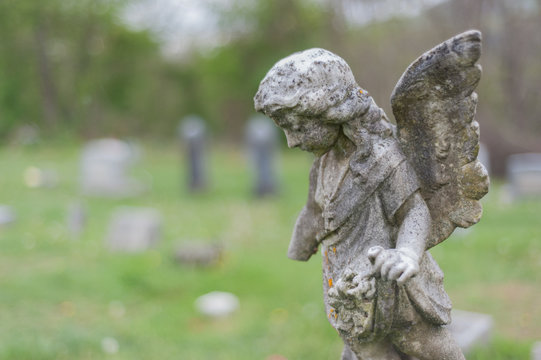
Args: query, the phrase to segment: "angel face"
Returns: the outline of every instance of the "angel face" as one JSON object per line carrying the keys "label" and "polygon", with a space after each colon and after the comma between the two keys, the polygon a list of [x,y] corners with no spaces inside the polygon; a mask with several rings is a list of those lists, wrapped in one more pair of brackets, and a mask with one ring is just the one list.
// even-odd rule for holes
{"label": "angel face", "polygon": [[316,156],[320,156],[330,150],[338,138],[340,131],[340,125],[323,123],[319,118],[306,116],[291,111],[287,112],[279,112],[270,116],[274,121],[284,132],[286,136],[289,149],[290,148],[298,147],[302,150],[314,153]]}

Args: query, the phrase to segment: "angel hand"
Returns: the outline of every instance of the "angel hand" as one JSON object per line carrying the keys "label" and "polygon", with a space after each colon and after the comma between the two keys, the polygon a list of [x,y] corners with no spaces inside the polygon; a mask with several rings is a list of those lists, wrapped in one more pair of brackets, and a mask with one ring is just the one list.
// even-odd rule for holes
{"label": "angel hand", "polygon": [[396,280],[399,285],[403,285],[407,281],[419,272],[419,257],[412,251],[406,248],[394,249],[384,249],[378,245],[368,250],[368,256],[373,264],[373,270],[376,274],[380,274],[382,279],[387,280]]}

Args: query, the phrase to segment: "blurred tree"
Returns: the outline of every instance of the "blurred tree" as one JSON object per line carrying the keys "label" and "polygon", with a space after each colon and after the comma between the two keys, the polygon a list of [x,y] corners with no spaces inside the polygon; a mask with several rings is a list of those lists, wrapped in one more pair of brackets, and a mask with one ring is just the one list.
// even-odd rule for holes
{"label": "blurred tree", "polygon": [[72,0],[19,0],[0,2],[0,30],[5,35],[0,45],[0,108],[2,119],[0,123],[0,137],[4,137],[17,126],[27,123],[36,123],[45,133],[52,134],[67,131],[85,136],[133,134],[138,131],[153,131],[157,133],[164,130],[159,121],[153,127],[148,124],[158,117],[165,118],[178,115],[180,105],[176,100],[178,85],[173,79],[181,72],[177,69],[172,70],[161,57],[158,44],[152,40],[148,32],[131,30],[119,21],[117,15],[126,1]]}
{"label": "blurred tree", "polygon": [[305,48],[317,46],[322,47],[326,45],[327,24],[324,19],[326,12],[322,7],[309,1],[295,0],[262,0],[257,2],[237,1],[230,7],[218,10],[222,13],[220,27],[232,37],[229,41],[208,53],[202,52],[198,54],[189,66],[194,77],[183,85],[192,88],[197,95],[187,108],[186,112],[198,112],[208,119],[214,129],[221,132],[231,139],[242,139],[244,123],[253,111],[253,97],[260,81],[272,64],[288,54]]}
{"label": "blurred tree", "polygon": [[[540,0],[417,0],[405,3],[400,0],[235,0],[223,1],[205,0],[202,4],[210,10],[217,21],[217,48],[192,50],[190,57],[181,59],[163,58],[160,46],[150,32],[129,28],[119,17],[126,5],[140,0],[0,0],[0,30],[4,35],[0,48],[0,137],[5,137],[21,124],[36,123],[49,135],[66,131],[83,136],[130,135],[173,137],[178,119],[190,113],[196,113],[208,120],[211,131],[230,139],[241,139],[245,122],[253,111],[252,98],[260,81],[273,63],[290,53],[312,47],[324,47],[341,55],[351,66],[360,84],[371,92],[376,101],[390,114],[389,95],[406,66],[425,50],[455,34],[470,28],[479,28],[484,33],[483,78],[479,86],[480,102],[477,114],[482,126],[482,140],[488,144],[493,160],[492,168],[502,175],[506,156],[512,152],[541,151],[538,135],[541,131],[541,104],[538,100],[541,90],[541,66],[538,60],[541,56],[541,5]],[[189,44],[189,34],[174,34]],[[170,21],[171,17],[163,16],[155,21]],[[406,16],[395,9],[408,10]]]}

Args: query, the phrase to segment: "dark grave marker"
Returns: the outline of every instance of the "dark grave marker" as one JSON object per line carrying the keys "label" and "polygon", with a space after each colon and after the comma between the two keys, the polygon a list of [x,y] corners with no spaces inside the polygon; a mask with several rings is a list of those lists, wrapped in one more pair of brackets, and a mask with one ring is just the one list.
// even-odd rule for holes
{"label": "dark grave marker", "polygon": [[277,190],[276,161],[276,156],[277,134],[276,129],[271,120],[264,116],[260,115],[256,115],[251,118],[247,124],[245,136],[255,180],[254,193],[259,197],[276,194]]}

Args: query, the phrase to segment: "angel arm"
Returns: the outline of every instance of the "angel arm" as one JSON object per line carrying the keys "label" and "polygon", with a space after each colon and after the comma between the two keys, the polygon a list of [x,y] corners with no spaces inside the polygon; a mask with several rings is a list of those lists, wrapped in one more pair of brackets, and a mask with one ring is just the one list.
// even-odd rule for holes
{"label": "angel arm", "polygon": [[314,197],[317,178],[317,173],[319,166],[319,159],[315,159],[310,172],[309,191],[307,203],[303,208],[297,219],[289,246],[288,251],[288,257],[293,260],[306,261],[316,252],[319,244],[316,238],[317,233],[323,228],[323,220],[320,207],[316,204]]}
{"label": "angel arm", "polygon": [[396,223],[400,224],[395,249],[384,249],[378,246],[369,249],[368,256],[374,263],[373,271],[380,274],[382,278],[390,280],[395,280],[401,285],[418,273],[420,261],[427,246],[427,242],[430,231],[431,222],[430,213],[419,191],[415,191],[395,214]]}
{"label": "angel arm", "polygon": [[430,232],[431,220],[428,208],[420,193],[417,190],[397,212],[396,217],[400,225],[396,243],[396,249],[409,253],[418,262],[426,249],[428,237]]}

